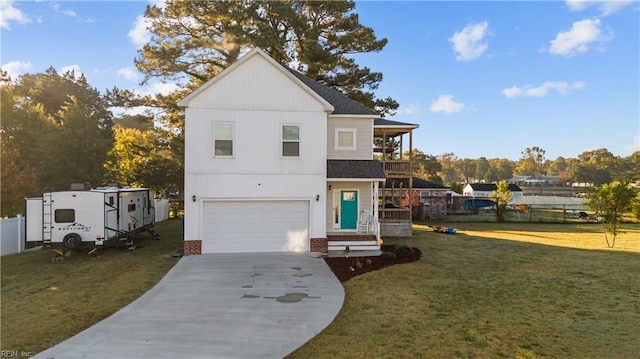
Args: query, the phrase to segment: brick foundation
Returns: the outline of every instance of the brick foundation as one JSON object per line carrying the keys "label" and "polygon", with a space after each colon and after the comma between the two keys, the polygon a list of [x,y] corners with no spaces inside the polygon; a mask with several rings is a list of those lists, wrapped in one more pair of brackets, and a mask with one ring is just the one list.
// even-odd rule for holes
{"label": "brick foundation", "polygon": [[328,242],[327,238],[311,238],[310,241],[310,251],[312,252],[327,253],[328,251]]}
{"label": "brick foundation", "polygon": [[198,255],[202,254],[202,244],[201,240],[184,240],[184,244],[183,248],[184,252],[184,255]]}

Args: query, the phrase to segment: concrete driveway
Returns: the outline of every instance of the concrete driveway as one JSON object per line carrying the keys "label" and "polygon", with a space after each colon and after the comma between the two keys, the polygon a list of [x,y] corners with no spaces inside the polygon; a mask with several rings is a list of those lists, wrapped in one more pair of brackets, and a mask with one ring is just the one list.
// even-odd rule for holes
{"label": "concrete driveway", "polygon": [[137,300],[104,320],[73,337],[35,356],[37,358],[221,358],[282,358],[304,344],[331,323],[341,308],[344,298],[344,289],[323,260],[312,253],[293,254],[289,253],[254,253],[250,254],[211,254],[183,257],[156,286]]}

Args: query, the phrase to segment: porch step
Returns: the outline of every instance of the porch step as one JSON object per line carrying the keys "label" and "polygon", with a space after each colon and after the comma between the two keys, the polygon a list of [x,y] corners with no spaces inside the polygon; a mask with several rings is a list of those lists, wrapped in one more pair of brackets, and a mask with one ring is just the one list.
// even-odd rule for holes
{"label": "porch step", "polygon": [[[349,245],[350,251],[350,252],[353,256],[357,256],[357,252],[362,251],[378,251],[380,250],[380,246],[376,245]],[[346,249],[347,245],[337,245],[329,244],[328,249],[329,252],[335,251],[339,251],[344,252]]]}
{"label": "porch step", "polygon": [[334,241],[376,241],[377,239],[376,235],[370,234],[331,234],[326,236],[329,242],[330,243]]}
{"label": "porch step", "polygon": [[328,243],[329,247],[334,246],[350,246],[350,248],[354,248],[362,246],[374,246],[378,244],[376,240],[360,240],[356,241],[344,240],[345,241],[337,240],[329,240]]}

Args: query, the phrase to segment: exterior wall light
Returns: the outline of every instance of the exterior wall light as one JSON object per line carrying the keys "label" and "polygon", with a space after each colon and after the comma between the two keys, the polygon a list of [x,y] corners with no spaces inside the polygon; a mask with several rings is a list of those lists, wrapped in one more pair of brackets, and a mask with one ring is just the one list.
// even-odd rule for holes
{"label": "exterior wall light", "polygon": [[319,201],[320,197],[320,196],[318,193],[316,196],[316,201]]}
{"label": "exterior wall light", "polygon": [[192,201],[195,202],[196,202],[196,197],[194,194],[192,197]]}

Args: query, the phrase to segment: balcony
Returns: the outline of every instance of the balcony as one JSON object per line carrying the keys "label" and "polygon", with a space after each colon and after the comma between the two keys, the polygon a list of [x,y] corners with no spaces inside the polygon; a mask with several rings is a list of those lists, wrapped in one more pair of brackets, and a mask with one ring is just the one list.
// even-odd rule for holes
{"label": "balcony", "polygon": [[382,162],[386,176],[389,178],[396,177],[411,177],[411,166],[410,161],[396,160],[387,160]]}
{"label": "balcony", "polygon": [[386,208],[380,209],[379,218],[380,223],[411,223],[412,218],[411,217],[411,210],[408,208]]}

